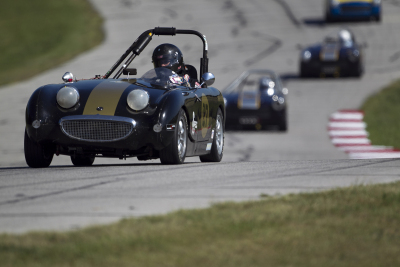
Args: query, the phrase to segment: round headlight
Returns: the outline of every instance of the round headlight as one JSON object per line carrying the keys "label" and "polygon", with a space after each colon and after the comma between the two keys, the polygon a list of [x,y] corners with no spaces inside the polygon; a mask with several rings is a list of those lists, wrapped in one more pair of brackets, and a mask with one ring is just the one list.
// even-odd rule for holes
{"label": "round headlight", "polygon": [[304,61],[308,61],[310,60],[312,55],[310,51],[307,50],[303,52],[302,56],[302,60]]}
{"label": "round headlight", "polygon": [[58,104],[63,108],[67,109],[71,108],[77,104],[79,100],[80,97],[78,92],[75,88],[66,86],[66,87],[61,88],[58,92],[56,97],[57,101]]}
{"label": "round headlight", "polygon": [[360,52],[357,50],[348,50],[348,57],[350,61],[354,62],[358,60],[360,55]]}
{"label": "round headlight", "polygon": [[268,96],[272,96],[275,92],[276,91],[272,88],[268,88],[267,91]]}
{"label": "round headlight", "polygon": [[147,92],[141,89],[135,89],[128,94],[127,101],[128,106],[133,110],[138,111],[143,109],[148,105],[149,101],[149,96]]}

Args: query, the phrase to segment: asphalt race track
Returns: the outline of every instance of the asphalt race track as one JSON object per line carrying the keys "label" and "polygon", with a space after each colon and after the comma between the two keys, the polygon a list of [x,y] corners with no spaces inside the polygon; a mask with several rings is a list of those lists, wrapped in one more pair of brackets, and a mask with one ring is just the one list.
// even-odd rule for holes
{"label": "asphalt race track", "polygon": [[[383,0],[383,23],[364,22],[324,24],[321,0],[248,0],[202,0],[189,2],[181,0],[121,0],[115,1],[91,0],[105,19],[106,40],[102,45],[58,67],[29,80],[0,88],[0,232],[24,232],[32,230],[65,230],[78,228],[93,224],[113,222],[121,218],[163,213],[182,208],[205,207],[219,201],[240,201],[259,198],[261,194],[279,194],[307,192],[357,184],[390,182],[400,180],[398,159],[349,160],[347,155],[335,148],[330,141],[327,126],[330,114],[341,109],[357,109],[367,97],[400,76],[400,0]],[[246,69],[272,69],[282,75],[289,90],[289,131],[283,134],[275,131],[245,132],[228,132],[225,136],[224,158],[220,164],[203,164],[196,158],[188,158],[187,163],[179,166],[162,166],[158,160],[142,162],[136,160],[96,159],[94,167],[73,167],[68,157],[56,157],[49,169],[30,169],[25,163],[23,151],[24,115],[26,104],[32,92],[41,85],[62,81],[61,76],[69,70],[79,79],[105,73],[119,57],[142,32],[157,26],[196,29],[208,37],[210,63],[209,70],[216,75],[215,87],[222,89]],[[321,40],[327,34],[342,27],[351,28],[360,42],[365,44],[366,74],[360,79],[298,79],[299,48]],[[180,46],[186,63],[198,66],[202,44],[198,37],[154,37],[148,48],[130,66],[138,68],[138,76],[152,68],[151,55],[154,47],[162,42],[170,42]]]}

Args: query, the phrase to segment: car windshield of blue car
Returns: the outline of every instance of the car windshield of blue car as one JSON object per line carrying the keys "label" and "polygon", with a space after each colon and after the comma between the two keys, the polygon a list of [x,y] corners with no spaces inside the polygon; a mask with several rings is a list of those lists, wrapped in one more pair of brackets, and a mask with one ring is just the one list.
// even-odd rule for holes
{"label": "car windshield of blue car", "polygon": [[176,73],[169,69],[167,68],[162,67],[158,68],[152,69],[145,73],[140,79],[141,80],[145,82],[149,83],[154,86],[160,86],[164,88],[168,88],[173,85],[177,85],[173,83],[172,83],[170,78],[176,75]]}
{"label": "car windshield of blue car", "polygon": [[325,45],[334,45],[339,44],[343,47],[352,47],[354,44],[354,38],[352,34],[349,30],[343,29],[338,32],[332,33],[326,36],[324,40]]}
{"label": "car windshield of blue car", "polygon": [[253,73],[255,74],[251,74],[245,79],[240,83],[238,85],[232,92],[241,93],[257,93],[266,91],[270,87],[274,88],[275,86],[275,82],[274,82],[272,77],[269,75],[265,73]]}

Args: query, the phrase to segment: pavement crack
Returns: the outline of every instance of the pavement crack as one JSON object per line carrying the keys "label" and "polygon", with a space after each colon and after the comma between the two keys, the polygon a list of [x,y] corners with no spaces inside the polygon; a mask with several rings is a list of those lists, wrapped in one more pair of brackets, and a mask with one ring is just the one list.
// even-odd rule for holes
{"label": "pavement crack", "polygon": [[299,20],[297,19],[292,10],[285,0],[273,0],[276,2],[283,8],[285,13],[292,23],[294,25],[299,28],[301,27],[301,24]]}
{"label": "pavement crack", "polygon": [[241,9],[237,7],[233,0],[228,0],[226,1],[225,1],[222,8],[224,11],[228,11],[233,12],[233,18],[236,23],[235,22],[236,25],[232,27],[231,33],[233,36],[237,36],[239,34],[239,30],[242,28],[244,28],[248,25],[248,21],[244,14],[244,13]]}
{"label": "pavement crack", "polygon": [[16,199],[0,202],[0,206],[3,205],[10,204],[14,204],[25,201],[37,199],[39,198],[51,196],[58,195],[70,192],[82,190],[104,185],[121,181],[121,179],[115,179],[117,180],[110,181],[106,181],[92,184],[79,187],[70,188],[63,190],[55,191],[43,194],[31,196],[28,196]]}
{"label": "pavement crack", "polygon": [[242,156],[243,157],[239,158],[239,162],[240,161],[242,162],[249,161],[251,157],[254,150],[254,149],[253,145],[249,145],[245,150],[241,152]]}
{"label": "pavement crack", "polygon": [[283,42],[280,39],[270,35],[266,34],[261,34],[257,32],[253,32],[253,36],[258,37],[265,37],[261,39],[263,39],[267,41],[272,42],[272,44],[264,50],[253,57],[245,61],[244,64],[245,66],[249,66],[254,64],[262,60],[270,55],[276,51],[281,47]]}
{"label": "pavement crack", "polygon": [[399,59],[400,57],[400,51],[399,51],[395,53],[390,57],[389,61],[392,63]]}

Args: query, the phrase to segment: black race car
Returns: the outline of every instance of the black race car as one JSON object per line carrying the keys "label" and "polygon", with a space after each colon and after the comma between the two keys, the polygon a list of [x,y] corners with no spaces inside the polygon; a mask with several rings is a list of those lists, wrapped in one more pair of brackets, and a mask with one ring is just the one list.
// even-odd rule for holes
{"label": "black race car", "polygon": [[317,77],[334,76],[332,77],[349,76],[360,77],[364,71],[362,46],[357,43],[353,34],[349,30],[343,29],[339,31],[336,37],[330,36],[326,37],[323,43],[310,46],[302,50],[300,56],[300,77]]}
{"label": "black race car", "polygon": [[278,130],[283,131],[287,131],[287,106],[286,95],[288,92],[287,88],[284,88],[280,79],[273,71],[267,70],[250,70],[244,72],[225,89],[223,91],[224,100],[227,114],[226,117],[226,129],[254,129],[258,130],[272,128],[269,126],[277,126]]}
{"label": "black race car", "polygon": [[[136,157],[140,160],[144,160],[160,158],[162,164],[181,164],[188,156],[200,156],[201,161],[218,162],[222,160],[224,141],[225,107],[221,91],[209,86],[215,81],[215,76],[208,72],[207,43],[205,36],[196,31],[171,28],[154,28],[143,33],[139,37],[104,76],[97,76],[93,79],[76,81],[71,73],[66,73],[63,77],[64,83],[46,85],[39,88],[30,97],[26,110],[26,125],[24,147],[26,162],[31,167],[48,167],[51,163],[54,154],[70,156],[73,164],[80,166],[88,166],[93,164],[95,157],[112,157],[122,159],[129,157]],[[136,74],[136,70],[127,68],[134,58],[142,52],[155,35],[175,35],[178,34],[193,34],[199,36],[203,42],[203,55],[200,66],[201,87],[190,87],[174,83],[171,77],[174,73],[170,69],[162,67],[150,70],[140,78],[131,78]],[[191,69],[191,77],[197,77],[197,71],[193,66],[185,65]],[[129,57],[111,79],[110,75]],[[119,78],[123,74],[128,76]]]}

